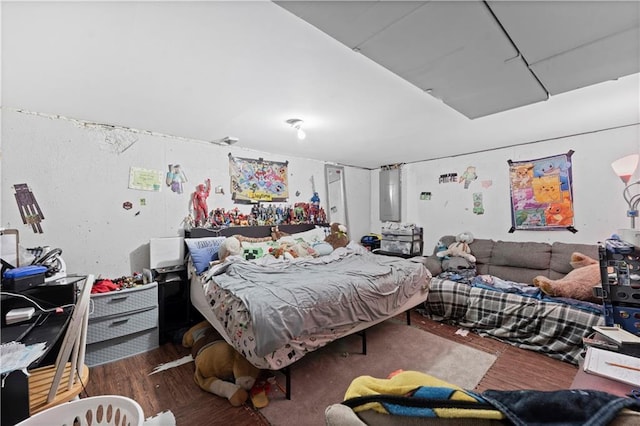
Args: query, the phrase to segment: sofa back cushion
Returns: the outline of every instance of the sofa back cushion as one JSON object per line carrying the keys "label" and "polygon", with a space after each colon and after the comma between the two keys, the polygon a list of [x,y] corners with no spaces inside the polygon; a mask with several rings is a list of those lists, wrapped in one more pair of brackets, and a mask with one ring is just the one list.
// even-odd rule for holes
{"label": "sofa back cushion", "polygon": [[[541,275],[546,276],[552,279],[558,279],[563,277],[573,269],[569,263],[572,252],[579,252],[598,260],[598,246],[596,245],[554,242],[553,244],[534,242],[519,242],[497,241],[489,239],[476,239],[470,245],[471,252],[476,258],[476,269],[478,275],[488,274],[496,276],[506,280],[528,284],[532,284],[534,276]],[[447,235],[439,239],[446,247],[455,241],[455,236]],[[434,275],[440,274],[439,259],[433,258]]]}
{"label": "sofa back cushion", "polygon": [[494,245],[488,270],[488,274],[496,276],[510,281],[531,284],[533,279],[537,275],[547,275],[549,269],[551,258],[551,246],[545,243],[531,242],[512,242],[498,241]]}
{"label": "sofa back cushion", "polygon": [[580,244],[572,244],[556,242],[552,244],[552,251],[549,278],[554,279],[558,279],[563,277],[573,269],[570,264],[571,254],[574,252],[579,252],[597,260],[599,259],[598,246],[596,245]]}

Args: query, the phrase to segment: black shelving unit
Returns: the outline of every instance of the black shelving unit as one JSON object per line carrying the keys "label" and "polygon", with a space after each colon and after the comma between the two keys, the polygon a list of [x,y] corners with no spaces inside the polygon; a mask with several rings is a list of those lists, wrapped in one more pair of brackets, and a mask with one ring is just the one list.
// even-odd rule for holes
{"label": "black shelving unit", "polygon": [[596,294],[603,297],[605,323],[609,326],[618,325],[627,331],[640,336],[640,248],[635,247],[624,253],[620,253],[604,244],[599,246],[599,255],[602,287],[600,292],[596,286]]}

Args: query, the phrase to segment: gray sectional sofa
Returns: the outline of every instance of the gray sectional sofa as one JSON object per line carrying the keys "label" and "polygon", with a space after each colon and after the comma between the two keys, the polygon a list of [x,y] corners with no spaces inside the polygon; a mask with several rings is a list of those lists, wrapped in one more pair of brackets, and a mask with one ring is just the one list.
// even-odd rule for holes
{"label": "gray sectional sofa", "polygon": [[[434,277],[431,282],[428,298],[424,305],[426,316],[434,320],[443,321],[470,329],[480,335],[493,337],[519,347],[540,352],[557,359],[575,364],[579,361],[583,349],[582,338],[592,333],[592,325],[603,324],[602,306],[591,303],[545,296],[531,285],[535,276],[544,275],[554,279],[561,278],[573,269],[569,263],[572,252],[578,251],[598,260],[598,246],[582,244],[495,241],[488,239],[477,239],[469,245],[472,253],[476,258],[476,272],[478,276],[484,276],[501,284],[512,282],[522,284],[526,294],[516,287],[506,290],[484,285],[483,280],[473,279],[471,283],[455,281],[441,275],[443,262],[434,253],[427,257],[426,264]],[[440,240],[447,245],[456,240],[454,236],[445,236]]]}
{"label": "gray sectional sofa", "polygon": [[[557,279],[562,277],[572,270],[569,260],[573,252],[579,252],[598,260],[598,245],[576,244],[570,244],[559,242],[552,243],[495,241],[491,239],[475,239],[469,246],[476,259],[477,274],[484,274],[493,275],[506,280],[531,284],[534,277],[538,275],[544,275],[552,279]],[[434,251],[427,258],[427,266],[434,277],[442,272],[442,260],[436,256]],[[447,235],[439,239],[447,247],[455,241],[455,236]]]}

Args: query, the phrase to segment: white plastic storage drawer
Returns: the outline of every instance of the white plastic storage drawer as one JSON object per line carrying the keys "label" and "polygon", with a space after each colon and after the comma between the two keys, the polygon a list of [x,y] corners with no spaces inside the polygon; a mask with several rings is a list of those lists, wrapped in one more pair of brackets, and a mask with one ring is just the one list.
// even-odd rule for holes
{"label": "white plastic storage drawer", "polygon": [[90,321],[87,333],[87,344],[90,344],[154,328],[158,327],[158,308],[154,307],[145,310],[129,313],[125,315],[110,316]]}
{"label": "white plastic storage drawer", "polygon": [[159,337],[157,327],[152,329],[88,345],[86,350],[85,363],[91,367],[111,362],[149,351],[158,347],[159,343]]}
{"label": "white plastic storage drawer", "polygon": [[416,241],[420,242],[422,239],[421,235],[413,234],[406,234],[408,235],[403,234],[383,233],[382,235],[382,239],[385,240],[397,241],[408,242],[412,242]]}
{"label": "white plastic storage drawer", "polygon": [[417,254],[421,254],[421,243],[418,241],[413,242],[409,242],[386,240],[382,240],[380,249],[386,252],[402,254],[409,255]]}
{"label": "white plastic storage drawer", "polygon": [[157,283],[154,283],[122,290],[105,293],[97,293],[92,295],[91,298],[93,305],[89,318],[91,320],[106,316],[110,316],[154,306],[158,305]]}

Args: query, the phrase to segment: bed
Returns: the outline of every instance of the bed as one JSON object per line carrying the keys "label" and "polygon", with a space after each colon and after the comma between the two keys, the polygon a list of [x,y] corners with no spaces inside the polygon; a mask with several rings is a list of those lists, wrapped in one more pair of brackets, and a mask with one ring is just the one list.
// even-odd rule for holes
{"label": "bed", "polygon": [[426,300],[431,276],[421,257],[410,259],[374,254],[353,241],[347,246],[324,253],[284,260],[268,254],[269,248],[278,244],[284,239],[305,242],[313,247],[318,247],[326,234],[325,227],[313,225],[284,225],[279,230],[289,235],[275,241],[269,241],[270,227],[232,227],[219,230],[195,228],[184,235],[193,248],[198,239],[222,238],[240,234],[252,240],[243,242],[245,256],[233,256],[204,270],[198,268],[191,255],[187,265],[191,282],[190,291],[192,304],[224,337],[226,341],[238,350],[245,358],[258,368],[284,372],[287,380],[286,395],[289,400],[291,387],[289,366],[308,354],[344,336],[359,333],[363,339],[363,353],[366,353],[366,328],[402,313],[411,309],[422,304]]}

